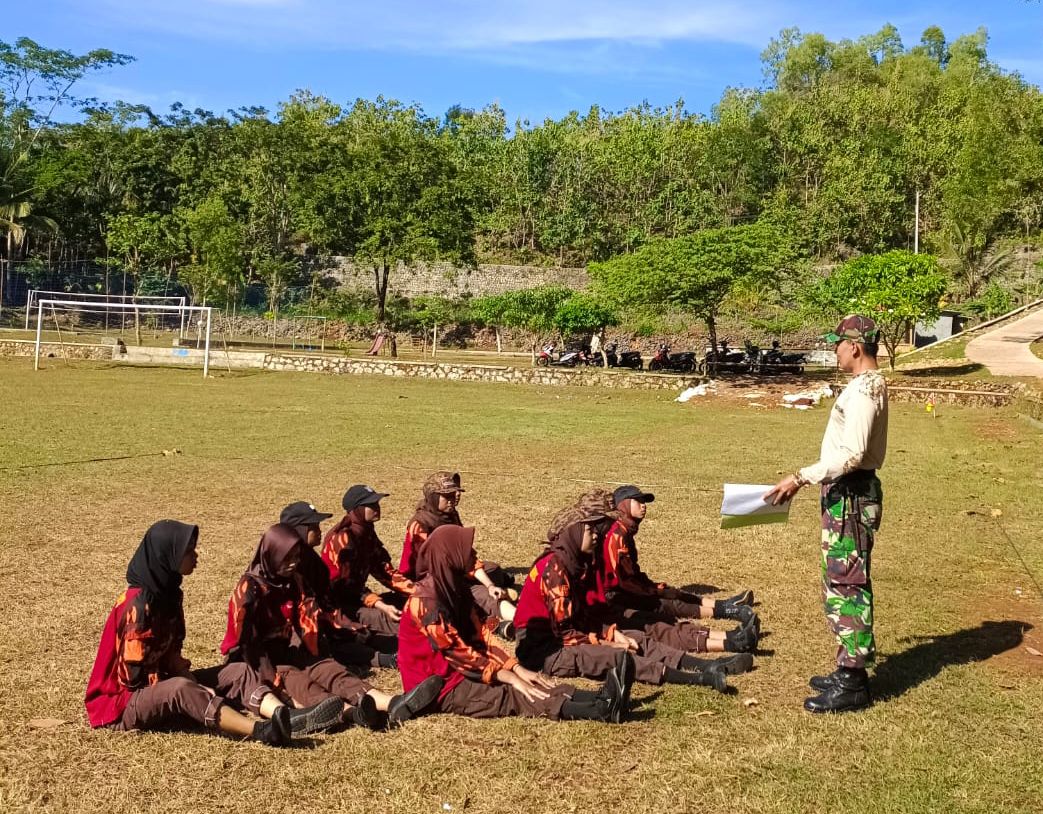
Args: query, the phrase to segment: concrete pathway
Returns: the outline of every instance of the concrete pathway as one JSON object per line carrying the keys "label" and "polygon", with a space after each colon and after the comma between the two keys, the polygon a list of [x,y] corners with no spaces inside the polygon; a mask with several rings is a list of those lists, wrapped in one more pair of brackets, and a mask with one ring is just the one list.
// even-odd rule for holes
{"label": "concrete pathway", "polygon": [[1031,352],[1029,344],[1043,337],[1043,308],[1034,313],[982,335],[970,341],[966,347],[966,357],[972,361],[983,365],[994,375],[1030,377],[1043,377],[1043,360]]}

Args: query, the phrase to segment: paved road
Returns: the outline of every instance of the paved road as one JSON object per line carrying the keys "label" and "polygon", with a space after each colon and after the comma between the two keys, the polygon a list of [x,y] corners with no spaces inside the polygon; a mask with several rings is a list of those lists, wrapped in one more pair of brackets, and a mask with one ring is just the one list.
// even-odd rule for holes
{"label": "paved road", "polygon": [[1043,308],[1025,317],[1000,327],[970,341],[966,348],[966,357],[972,361],[983,365],[994,375],[1043,377],[1043,360],[1032,353],[1028,345],[1043,336]]}

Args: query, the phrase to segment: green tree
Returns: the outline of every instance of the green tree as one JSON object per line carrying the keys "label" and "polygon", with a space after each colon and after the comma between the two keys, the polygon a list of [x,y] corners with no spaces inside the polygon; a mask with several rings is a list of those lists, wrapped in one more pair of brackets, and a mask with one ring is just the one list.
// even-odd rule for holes
{"label": "green tree", "polygon": [[596,290],[621,307],[644,307],[660,314],[671,307],[693,315],[705,322],[712,347],[717,345],[717,320],[726,299],[738,285],[772,285],[795,267],[796,255],[775,229],[763,224],[704,230],[689,236],[650,242],[632,254],[619,256],[603,263],[592,264],[589,269]]}
{"label": "green tree", "polygon": [[573,294],[572,290],[556,286],[544,286],[535,288],[510,291],[500,295],[478,299],[472,305],[473,312],[491,324],[517,329],[526,334],[533,364],[535,366],[537,346],[557,331],[556,317],[560,308]]}
{"label": "green tree", "polygon": [[917,321],[931,322],[938,318],[941,301],[949,285],[948,277],[934,256],[895,250],[881,255],[865,255],[843,264],[807,292],[808,303],[832,323],[850,313],[861,313],[875,320],[881,330],[881,340],[889,352],[890,364],[893,370],[897,347],[908,335]]}

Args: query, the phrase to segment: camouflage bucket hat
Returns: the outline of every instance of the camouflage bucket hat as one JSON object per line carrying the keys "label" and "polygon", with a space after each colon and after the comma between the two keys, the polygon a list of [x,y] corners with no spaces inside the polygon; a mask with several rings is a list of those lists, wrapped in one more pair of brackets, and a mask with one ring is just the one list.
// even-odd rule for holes
{"label": "camouflage bucket hat", "polygon": [[617,516],[613,506],[612,494],[605,490],[599,489],[585,493],[578,498],[576,502],[558,512],[553,521],[547,533],[547,540],[554,540],[564,529],[576,523],[593,523],[608,518],[613,518]]}
{"label": "camouflage bucket hat", "polygon": [[465,491],[461,486],[461,479],[459,473],[455,473],[447,471],[437,471],[426,478],[423,485],[423,493],[425,496],[435,494],[451,494]]}
{"label": "camouflage bucket hat", "polygon": [[875,343],[879,341],[879,329],[875,321],[865,316],[852,314],[843,318],[834,331],[823,336],[824,341],[834,344],[847,340],[862,343]]}

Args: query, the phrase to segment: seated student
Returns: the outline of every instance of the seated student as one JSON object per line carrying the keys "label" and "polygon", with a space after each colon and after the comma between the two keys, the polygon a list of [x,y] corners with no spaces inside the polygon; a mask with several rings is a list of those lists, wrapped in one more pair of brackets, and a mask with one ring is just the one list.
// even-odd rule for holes
{"label": "seated student", "polygon": [[[447,525],[463,526],[456,506],[463,491],[459,474],[446,471],[439,471],[428,476],[423,485],[423,496],[407,526],[399,571],[412,580],[420,579],[423,575],[416,572],[417,557],[428,537],[438,526]],[[512,593],[517,598],[512,577],[495,562],[478,559],[470,588],[477,604],[484,614],[509,622],[514,619],[515,607],[511,600]],[[502,636],[510,630],[505,624],[498,629]]]}
{"label": "seated student", "polygon": [[420,685],[432,676],[440,676],[445,683],[436,703],[439,711],[479,718],[514,716],[543,717],[554,719],[586,719],[618,722],[624,717],[634,662],[622,651],[600,692],[582,691],[568,685],[553,685],[545,676],[521,666],[518,661],[492,644],[487,626],[483,626],[467,581],[477,558],[473,547],[474,529],[447,525],[434,530],[420,554],[418,564],[425,576],[416,583],[416,589],[406,604],[400,627],[399,667],[405,689]]}
{"label": "seated student", "polygon": [[[286,746],[293,734],[302,734],[320,725],[330,706],[290,712],[269,684],[245,664],[230,665],[215,671],[192,671],[182,652],[185,630],[181,578],[191,574],[197,566],[198,527],[165,519],[150,526],[127,567],[127,590],[120,596],[107,619],[84,700],[91,727],[108,726],[118,730],[145,730],[176,723],[193,723],[237,737],[250,737],[272,746]],[[246,717],[229,703],[229,697],[239,698],[248,710],[267,719],[259,722]],[[207,676],[206,685],[199,680]]]}
{"label": "seated student", "polygon": [[548,542],[548,548],[535,561],[523,586],[516,619],[517,633],[516,657],[529,669],[541,670],[552,676],[600,678],[611,668],[620,648],[634,652],[636,680],[657,685],[666,683],[710,686],[722,692],[727,689],[726,674],[744,672],[753,667],[750,654],[739,654],[719,660],[702,660],[662,643],[642,631],[619,628],[616,624],[596,625],[585,617],[585,587],[595,546],[612,522],[596,501],[580,502],[578,518]]}
{"label": "seated student", "polygon": [[304,545],[297,573],[301,578],[304,592],[314,598],[321,612],[320,618],[331,656],[344,665],[393,668],[397,666],[397,636],[376,633],[363,624],[352,620],[336,609],[330,591],[331,583],[329,571],[316,549],[321,542],[321,523],[333,515],[320,512],[310,502],[298,501],[285,507],[280,514],[280,523],[294,528]]}
{"label": "seated student", "polygon": [[373,688],[333,659],[320,657],[324,648],[319,618],[321,613],[314,598],[304,592],[301,579],[296,572],[306,547],[292,527],[278,524],[268,529],[261,538],[249,568],[240,579],[229,603],[227,629],[221,648],[229,663],[244,662],[266,679],[275,683],[298,705],[304,706],[335,697],[342,700],[342,721],[378,729],[386,728],[389,723],[401,723],[432,702],[441,688],[441,681],[419,685],[410,693],[393,696]]}
{"label": "seated student", "polygon": [[655,583],[639,567],[635,536],[646,513],[646,504],[654,501],[654,495],[643,492],[635,485],[617,487],[612,497],[617,517],[595,553],[594,587],[588,595],[589,604],[602,604],[631,619],[645,623],[671,622],[688,617],[740,620],[742,627],[728,633],[724,641],[715,633],[709,633],[708,650],[746,651],[755,649],[759,633],[759,619],[749,604],[754,599],[750,590],[727,599],[715,601],[685,593],[665,583]]}
{"label": "seated student", "polygon": [[[352,620],[360,622],[373,631],[395,636],[401,613],[398,607],[413,590],[413,582],[392,566],[390,555],[375,531],[374,523],[380,519],[380,501],[388,494],[377,492],[366,485],[354,485],[348,489],[341,502],[346,513],[337,525],[326,534],[321,554],[331,577],[331,596],[335,607]],[[390,590],[382,596],[365,587],[370,575]]]}

